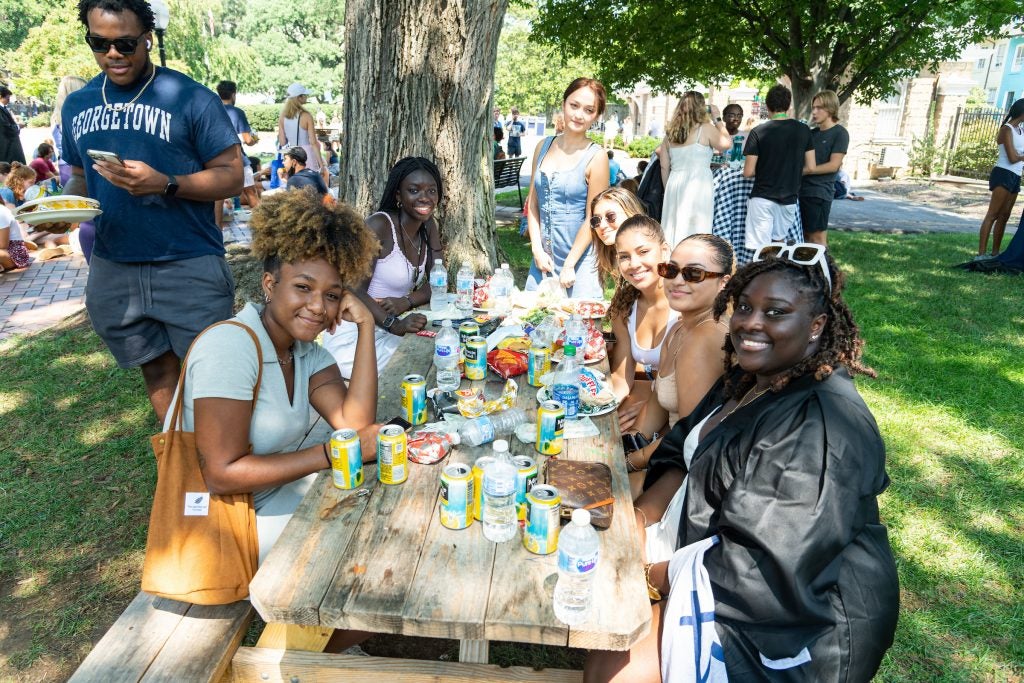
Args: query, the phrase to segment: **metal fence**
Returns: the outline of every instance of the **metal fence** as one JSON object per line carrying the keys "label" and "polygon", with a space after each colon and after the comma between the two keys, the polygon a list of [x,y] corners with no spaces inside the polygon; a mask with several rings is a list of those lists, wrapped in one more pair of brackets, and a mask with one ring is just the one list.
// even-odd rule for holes
{"label": "metal fence", "polygon": [[958,107],[949,139],[949,154],[946,166],[947,174],[978,179],[987,179],[997,157],[997,152],[995,139],[1004,115],[1002,110],[992,107]]}

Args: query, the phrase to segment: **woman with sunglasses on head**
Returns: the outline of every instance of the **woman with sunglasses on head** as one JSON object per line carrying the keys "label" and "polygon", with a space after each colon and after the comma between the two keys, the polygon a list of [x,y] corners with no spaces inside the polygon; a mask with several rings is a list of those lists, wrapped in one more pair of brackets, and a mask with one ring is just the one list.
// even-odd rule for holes
{"label": "woman with sunglasses on head", "polygon": [[[419,313],[405,314],[415,308],[429,303],[431,295],[428,273],[435,259],[444,257],[439,229],[433,214],[444,197],[441,174],[434,163],[424,157],[405,157],[392,166],[377,212],[366,219],[366,224],[380,242],[379,251],[375,249],[371,263],[372,277],[353,288],[370,311],[376,324],[375,337],[378,370],[382,372],[405,334],[414,334],[426,327],[426,317]],[[344,378],[352,377],[355,343],[358,333],[354,325],[342,323],[335,332],[324,334],[323,345],[335,356]]]}
{"label": "woman with sunglasses on head", "polygon": [[[853,384],[851,374],[875,374],[860,361],[863,342],[842,295],[843,277],[821,245],[767,246],[727,284],[714,306],[719,317],[732,305],[724,375],[686,418],[676,425],[653,457],[645,493],[637,502],[639,523],[660,513],[685,480],[677,541],[672,569],[663,557],[644,568],[655,611],[649,635],[628,653],[592,653],[585,666],[585,680],[658,681],[667,670],[666,652],[694,639],[694,632],[678,619],[662,619],[663,612],[691,599],[691,587],[714,597],[700,608],[703,624],[712,620],[721,648],[716,657],[732,680],[870,681],[894,637],[899,603],[898,579],[885,528],[879,520],[877,497],[890,483],[885,470],[885,450],[876,423]],[[679,570],[695,548],[701,549],[705,580],[688,580],[701,574]]]}
{"label": "woman with sunglasses on head", "polygon": [[678,421],[680,415],[687,415],[719,377],[723,358],[722,341],[727,329],[727,319],[716,319],[713,312],[716,297],[729,280],[735,268],[734,252],[728,242],[712,234],[698,233],[681,241],[672,252],[668,261],[657,265],[656,273],[663,284],[668,304],[678,318],[661,345],[658,374],[641,418],[632,426],[651,443],[626,456],[633,494],[638,495],[642,486],[648,461],[660,443],[657,433],[664,433]]}
{"label": "woman with sunglasses on head", "polygon": [[[617,286],[608,313],[616,340],[610,351],[611,384],[613,392],[620,403],[618,414],[620,429],[624,433],[630,430],[645,407],[651,394],[651,384],[658,370],[662,346],[679,314],[670,308],[662,278],[658,275],[657,266],[668,258],[669,249],[660,226],[654,219],[640,213],[627,219],[618,228],[614,241],[617,264]],[[606,219],[607,214],[599,216]]]}
{"label": "woman with sunglasses on head", "polygon": [[610,187],[595,196],[590,205],[590,214],[591,240],[595,247],[599,278],[602,283],[610,278],[617,282],[620,278],[615,242],[617,232],[621,223],[629,218],[646,213],[642,204],[634,194],[620,187]]}
{"label": "woman with sunglasses on head", "polygon": [[606,101],[605,87],[596,79],[578,78],[569,85],[563,96],[565,131],[562,135],[545,138],[536,148],[528,197],[527,220],[533,258],[525,289],[535,290],[545,275],[556,275],[574,298],[602,298],[603,290],[598,275],[589,222],[590,208],[593,198],[609,186],[608,159],[586,134],[597,118],[604,113]]}

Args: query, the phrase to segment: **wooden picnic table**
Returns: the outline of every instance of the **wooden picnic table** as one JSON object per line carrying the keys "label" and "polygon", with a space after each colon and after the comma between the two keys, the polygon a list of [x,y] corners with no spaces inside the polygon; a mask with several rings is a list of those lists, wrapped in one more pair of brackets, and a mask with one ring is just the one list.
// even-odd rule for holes
{"label": "wooden picnic table", "polygon": [[[496,544],[484,539],[479,521],[460,531],[441,526],[438,513],[440,476],[445,460],[433,465],[410,464],[409,480],[398,486],[378,483],[375,466],[366,466],[364,487],[353,491],[335,489],[327,472],[320,475],[251,583],[251,603],[268,623],[315,627],[323,636],[311,649],[322,647],[329,629],[345,628],[418,636],[459,639],[462,662],[487,662],[488,641],[498,640],[624,651],[649,632],[651,616],[617,418],[613,413],[593,419],[601,431],[598,437],[566,440],[561,457],[584,461],[602,461],[611,467],[616,501],[612,526],[599,532],[601,547],[591,621],[570,629],[553,615],[552,598],[557,574],[556,555],[531,555],[522,545],[521,532],[512,541]],[[426,375],[428,386],[434,385],[433,339],[408,334],[381,376],[377,417],[383,421],[401,413],[400,384],[404,375],[414,372]],[[491,445],[457,448],[449,455],[450,461],[470,463],[491,450]],[[536,413],[535,389],[527,384],[525,374],[519,377],[518,406]],[[534,455],[542,472],[545,457],[511,437],[511,453]]]}

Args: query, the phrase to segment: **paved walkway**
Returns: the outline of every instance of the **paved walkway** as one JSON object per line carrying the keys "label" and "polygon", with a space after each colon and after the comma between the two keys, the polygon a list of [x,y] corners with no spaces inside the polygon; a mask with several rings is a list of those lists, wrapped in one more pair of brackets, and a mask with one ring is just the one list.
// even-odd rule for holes
{"label": "paved walkway", "polygon": [[[0,342],[14,335],[32,333],[51,327],[66,317],[84,309],[85,289],[88,272],[88,264],[80,253],[43,262],[33,260],[27,269],[0,273]],[[246,223],[248,212],[242,212],[223,230],[225,244],[248,244],[252,238]]]}

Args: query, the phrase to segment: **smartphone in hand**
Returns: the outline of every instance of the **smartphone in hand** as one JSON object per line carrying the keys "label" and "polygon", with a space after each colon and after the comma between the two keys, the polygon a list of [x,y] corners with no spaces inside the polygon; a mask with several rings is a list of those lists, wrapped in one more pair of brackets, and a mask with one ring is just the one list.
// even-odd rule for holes
{"label": "smartphone in hand", "polygon": [[86,152],[89,157],[97,161],[104,161],[116,164],[123,167],[124,163],[117,153],[106,151],[89,149]]}

